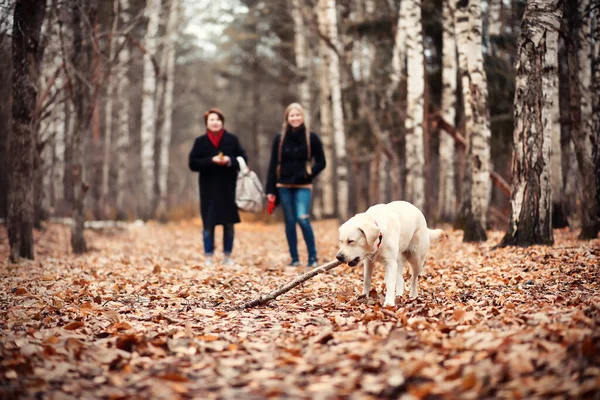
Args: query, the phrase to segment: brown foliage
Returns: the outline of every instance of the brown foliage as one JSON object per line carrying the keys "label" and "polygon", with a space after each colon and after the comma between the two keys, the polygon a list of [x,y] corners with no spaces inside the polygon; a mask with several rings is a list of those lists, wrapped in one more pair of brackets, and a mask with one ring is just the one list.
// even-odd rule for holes
{"label": "brown foliage", "polygon": [[[598,266],[600,240],[580,242],[571,231],[555,231],[556,244],[552,247],[508,248],[494,249],[503,232],[490,231],[486,243],[464,244],[460,232],[449,231],[449,240],[432,247],[421,283],[420,299],[399,298],[395,309],[381,308],[384,291],[382,266],[376,266],[372,295],[367,301],[356,298],[361,289],[362,269],[342,266],[310,280],[261,308],[228,312],[228,308],[275,289],[305,271],[283,266],[288,260],[283,226],[244,222],[236,227],[235,266],[204,267],[200,222],[190,221],[165,225],[151,224],[120,231],[85,232],[93,251],[81,257],[69,254],[69,232],[63,226],[51,225],[36,235],[37,261],[18,266],[5,264],[0,276],[0,384],[10,399],[21,394],[80,398],[84,392],[87,398],[342,398],[395,398],[405,396],[459,398],[520,397],[592,397],[600,392],[600,283]],[[325,221],[314,224],[322,263],[332,258],[336,250],[337,222]],[[0,258],[7,259],[6,240],[0,240]],[[0,238],[7,237],[2,227]]]}

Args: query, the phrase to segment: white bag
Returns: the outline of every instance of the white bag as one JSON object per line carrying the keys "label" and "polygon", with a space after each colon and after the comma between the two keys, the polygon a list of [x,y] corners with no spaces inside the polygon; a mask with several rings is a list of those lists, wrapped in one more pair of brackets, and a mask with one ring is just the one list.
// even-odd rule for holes
{"label": "white bag", "polygon": [[237,178],[236,195],[236,204],[240,210],[248,212],[258,213],[262,211],[265,197],[261,182],[255,172],[250,170],[242,157],[236,157],[240,167]]}

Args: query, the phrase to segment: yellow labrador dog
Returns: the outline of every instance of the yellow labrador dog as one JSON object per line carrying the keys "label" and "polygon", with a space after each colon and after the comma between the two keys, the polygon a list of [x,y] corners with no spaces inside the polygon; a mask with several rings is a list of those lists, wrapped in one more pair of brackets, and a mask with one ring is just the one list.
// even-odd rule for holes
{"label": "yellow labrador dog", "polygon": [[352,267],[363,261],[364,269],[363,294],[368,297],[371,287],[371,277],[375,261],[381,261],[385,266],[385,277],[386,293],[384,306],[393,306],[395,302],[395,295],[402,296],[404,292],[405,284],[402,273],[405,262],[409,261],[411,270],[410,289],[410,297],[415,299],[418,295],[418,277],[424,266],[425,259],[431,243],[446,237],[445,233],[440,229],[433,230],[428,229],[425,217],[419,209],[410,203],[403,201],[395,201],[387,204],[379,204],[371,207],[364,213],[357,214],[342,225],[339,230],[340,247],[336,257],[340,262],[345,263]]}

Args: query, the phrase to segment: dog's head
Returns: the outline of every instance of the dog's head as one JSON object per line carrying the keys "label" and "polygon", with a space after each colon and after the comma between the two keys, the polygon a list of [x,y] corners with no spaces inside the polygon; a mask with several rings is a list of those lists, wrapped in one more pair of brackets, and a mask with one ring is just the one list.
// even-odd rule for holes
{"label": "dog's head", "polygon": [[379,246],[379,241],[380,229],[372,218],[364,213],[356,215],[344,223],[339,229],[339,237],[340,247],[336,257],[340,262],[345,263],[352,267],[356,265],[367,256],[376,252]]}

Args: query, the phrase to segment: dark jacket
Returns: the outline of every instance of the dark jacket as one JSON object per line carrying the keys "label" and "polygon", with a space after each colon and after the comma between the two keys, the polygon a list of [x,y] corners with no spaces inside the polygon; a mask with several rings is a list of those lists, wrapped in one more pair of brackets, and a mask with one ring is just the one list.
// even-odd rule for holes
{"label": "dark jacket", "polygon": [[[206,134],[196,138],[192,149],[189,155],[189,167],[192,171],[199,172],[200,210],[204,227],[241,222],[235,200],[236,183],[239,166],[236,157],[241,156],[247,161],[247,157],[245,152],[236,136],[225,131],[217,149],[212,143]],[[220,151],[231,159],[231,166],[220,166],[213,163],[212,159]]]}
{"label": "dark jacket", "polygon": [[306,168],[306,164],[308,159],[306,134],[302,124],[301,129],[295,130],[288,129],[285,135],[282,148],[280,171],[279,177],[277,176],[279,147],[282,134],[278,134],[275,138],[273,144],[267,179],[266,190],[266,194],[276,194],[276,187],[277,183],[283,184],[302,185],[310,184],[313,180],[326,166],[326,162],[322,144],[318,135],[310,131],[311,160],[311,174],[307,173]]}

